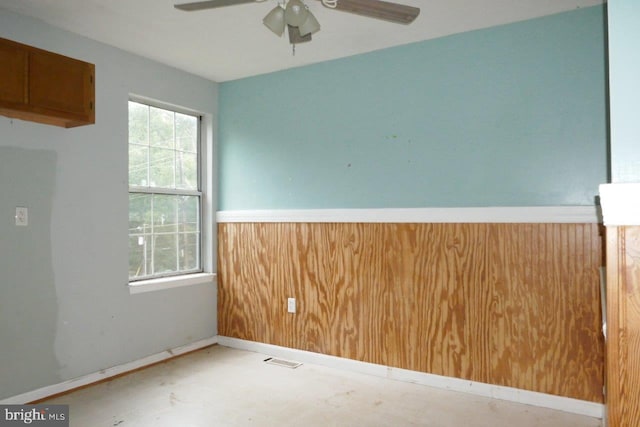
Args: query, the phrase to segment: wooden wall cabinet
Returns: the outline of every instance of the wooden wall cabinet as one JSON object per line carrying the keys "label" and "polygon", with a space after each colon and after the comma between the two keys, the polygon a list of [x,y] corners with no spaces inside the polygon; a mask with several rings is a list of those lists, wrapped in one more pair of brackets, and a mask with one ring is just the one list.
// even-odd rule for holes
{"label": "wooden wall cabinet", "polygon": [[95,123],[95,88],[94,83],[95,65],[61,55],[0,38],[0,110],[0,114],[14,118],[69,128]]}

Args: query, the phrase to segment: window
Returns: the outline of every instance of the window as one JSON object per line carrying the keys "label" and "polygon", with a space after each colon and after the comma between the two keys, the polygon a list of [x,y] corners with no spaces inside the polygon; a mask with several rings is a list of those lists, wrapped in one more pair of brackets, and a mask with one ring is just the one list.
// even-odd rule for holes
{"label": "window", "polygon": [[200,159],[200,117],[189,113],[170,110],[130,100],[128,107],[129,116],[129,280],[131,281],[202,272],[201,243],[202,238],[201,215],[202,204]]}

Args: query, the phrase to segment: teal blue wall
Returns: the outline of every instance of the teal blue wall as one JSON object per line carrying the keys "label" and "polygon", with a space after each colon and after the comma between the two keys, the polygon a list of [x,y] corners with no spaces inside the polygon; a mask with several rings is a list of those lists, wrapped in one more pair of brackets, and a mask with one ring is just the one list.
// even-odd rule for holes
{"label": "teal blue wall", "polygon": [[528,21],[443,38],[222,84],[219,99],[219,210],[248,209],[347,208],[573,205],[593,205],[598,186],[607,180],[604,8],[594,7]]}
{"label": "teal blue wall", "polygon": [[640,0],[616,0],[609,3],[608,8],[609,30],[609,61],[610,89],[612,182],[640,182]]}

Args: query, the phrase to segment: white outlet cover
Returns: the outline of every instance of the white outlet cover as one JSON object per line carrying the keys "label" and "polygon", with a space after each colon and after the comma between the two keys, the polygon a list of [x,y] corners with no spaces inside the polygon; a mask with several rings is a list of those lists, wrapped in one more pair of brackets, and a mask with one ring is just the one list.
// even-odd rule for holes
{"label": "white outlet cover", "polygon": [[288,298],[287,304],[288,312],[291,313],[296,313],[296,302],[295,298]]}
{"label": "white outlet cover", "polygon": [[18,226],[27,226],[28,224],[28,208],[24,207],[16,207],[15,216],[15,225]]}

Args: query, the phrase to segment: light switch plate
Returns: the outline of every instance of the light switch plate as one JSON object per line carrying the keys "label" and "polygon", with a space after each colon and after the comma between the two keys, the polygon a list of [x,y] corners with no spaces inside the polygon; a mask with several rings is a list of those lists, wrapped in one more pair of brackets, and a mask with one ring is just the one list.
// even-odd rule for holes
{"label": "light switch plate", "polygon": [[28,208],[24,207],[16,207],[15,216],[15,225],[18,226],[27,226],[28,224]]}

